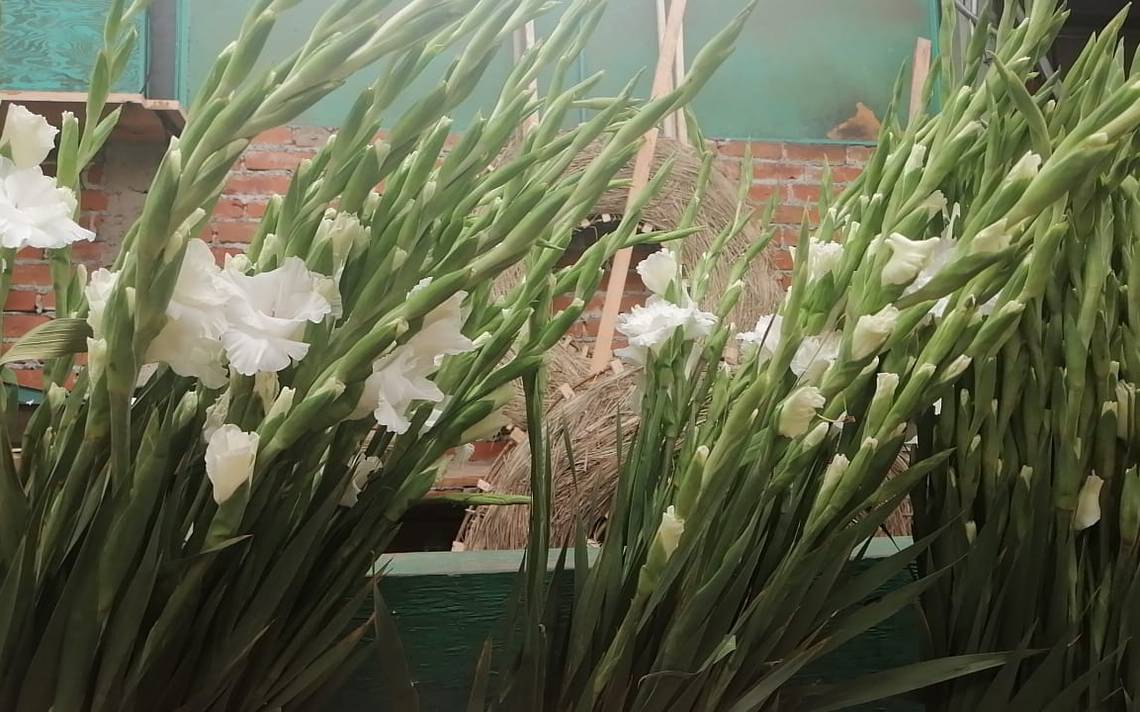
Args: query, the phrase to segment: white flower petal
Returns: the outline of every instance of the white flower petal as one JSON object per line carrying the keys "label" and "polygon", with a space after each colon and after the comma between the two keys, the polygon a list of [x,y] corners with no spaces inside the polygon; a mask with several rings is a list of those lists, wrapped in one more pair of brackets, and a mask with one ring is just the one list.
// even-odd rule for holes
{"label": "white flower petal", "polygon": [[773,356],[779,344],[782,328],[782,317],[778,315],[765,315],[760,317],[752,331],[740,333],[736,338],[747,348],[755,348],[758,352],[758,359],[760,363],[765,362]]}
{"label": "white flower petal", "polygon": [[1100,494],[1105,480],[1095,474],[1090,474],[1086,479],[1078,495],[1078,500],[1073,521],[1073,530],[1082,531],[1098,523],[1101,519]]}
{"label": "white flower petal", "polygon": [[118,273],[101,268],[91,274],[84,290],[89,307],[87,321],[96,337],[100,339],[103,335],[103,315],[112,292],[117,281]]}
{"label": "white flower petal", "polygon": [[281,370],[308,354],[309,344],[300,340],[307,322],[318,323],[333,311],[333,305],[320,291],[319,277],[308,270],[303,261],[296,257],[288,257],[279,269],[248,276],[233,270],[223,271],[223,278],[231,287],[225,303],[226,330],[220,337],[232,367],[244,375]]}
{"label": "white flower petal", "polygon": [[817,411],[826,404],[826,400],[819,389],[813,386],[802,386],[791,393],[781,405],[779,415],[777,429],[780,435],[789,438],[797,438],[810,430],[812,420],[816,417]]}
{"label": "white flower petal", "polygon": [[656,541],[661,545],[667,560],[676,550],[685,527],[685,523],[683,519],[677,516],[674,505],[669,505],[663,514],[656,536]]}
{"label": "white flower petal", "polygon": [[899,233],[894,233],[886,239],[886,244],[891,250],[891,256],[883,268],[881,275],[882,285],[898,285],[907,284],[915,280],[922,270],[928,264],[939,244],[937,239],[917,241],[911,240]]}
{"label": "white flower petal", "polygon": [[860,360],[872,355],[884,344],[891,334],[899,315],[899,310],[892,305],[888,305],[875,314],[861,316],[856,323],[852,339],[852,357],[856,360]]}
{"label": "white flower petal", "polygon": [[[666,342],[680,328],[685,339],[696,339],[710,335],[717,324],[715,315],[701,310],[693,302],[681,307],[655,295],[648,298],[646,305],[636,305],[630,313],[619,315],[616,327],[618,331],[627,337],[630,347],[651,352]],[[628,355],[640,355],[640,351],[625,351]]]}
{"label": "white flower petal", "polygon": [[434,367],[431,363],[424,364],[411,347],[406,344],[396,348],[391,354],[373,363],[373,372],[366,380],[356,410],[350,415],[350,419],[359,419],[371,412],[379,424],[398,435],[406,432],[410,425],[407,415],[412,405],[418,402],[440,403],[445,396],[427,376]]}
{"label": "white flower petal", "polygon": [[58,186],[55,180],[44,175],[38,166],[20,169],[11,161],[0,156],[0,246],[15,249],[27,247],[46,248],[61,248],[80,240],[93,240],[95,236],[93,232],[80,226],[72,220],[76,207],[76,198],[69,189]]}
{"label": "white flower petal", "polygon": [[240,486],[251,479],[258,449],[259,437],[256,432],[244,432],[235,424],[225,424],[213,433],[208,442],[205,454],[206,473],[213,485],[213,495],[216,502],[220,505],[230,499]]}
{"label": "white flower petal", "polygon": [[678,263],[673,252],[667,249],[662,249],[647,257],[637,265],[636,269],[646,287],[655,295],[664,296],[679,273]]}
{"label": "white flower petal", "polygon": [[831,331],[815,336],[804,337],[792,359],[790,367],[794,374],[809,382],[817,382],[824,372],[837,359],[841,343],[841,334]]}
{"label": "white flower petal", "polygon": [[0,148],[7,148],[16,167],[22,169],[35,167],[42,163],[53,149],[58,130],[49,124],[45,118],[20,105],[9,104],[2,133],[0,136]]}

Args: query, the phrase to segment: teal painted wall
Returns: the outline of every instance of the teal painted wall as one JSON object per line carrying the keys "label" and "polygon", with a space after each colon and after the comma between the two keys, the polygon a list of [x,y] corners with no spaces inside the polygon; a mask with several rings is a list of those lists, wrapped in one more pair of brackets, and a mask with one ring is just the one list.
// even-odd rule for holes
{"label": "teal painted wall", "polygon": [[[484,641],[502,630],[505,601],[511,592],[523,553],[518,551],[460,552],[438,552],[385,555],[381,561],[386,568],[380,584],[383,595],[395,619],[424,712],[454,712],[465,709],[475,664]],[[916,612],[906,609],[818,661],[798,677],[804,684],[845,679],[910,663],[920,660],[920,628]],[[376,665],[365,662],[334,697],[320,708],[326,712],[399,711],[386,704]],[[885,539],[875,539],[858,570],[912,543],[909,537],[897,537],[895,544]],[[921,712],[922,707],[909,700],[895,699],[859,706],[851,712]],[[912,580],[910,572],[903,572],[875,595],[880,595]],[[370,604],[361,611],[356,621],[363,622],[371,613]],[[552,551],[548,562],[553,567],[558,552]]]}
{"label": "teal painted wall", "polygon": [[[52,91],[85,91],[88,87],[88,79],[96,54],[102,45],[102,28],[104,15],[112,0],[2,0],[0,18],[0,88],[7,90]],[[145,18],[140,18],[138,25],[140,41],[114,91],[136,93],[143,92],[146,79],[147,34]]]}
{"label": "teal painted wall", "polygon": [[[898,72],[911,59],[916,37],[934,35],[936,0],[760,0],[736,51],[698,99],[694,108],[707,134],[714,137],[802,141],[825,141],[830,130],[854,114],[857,102],[863,102],[881,118]],[[597,93],[613,93],[637,70],[654,65],[656,56],[655,12],[653,0],[611,0],[607,13],[586,51],[578,73],[582,77],[602,69],[607,73]],[[222,48],[231,40],[251,0],[182,0],[181,97],[188,99]],[[690,57],[742,7],[744,0],[706,0],[690,3],[685,26],[686,54]],[[283,15],[267,50],[267,58],[278,59],[299,45],[327,3],[307,0]],[[337,126],[355,96],[383,69],[382,65],[365,72],[304,115],[301,122],[310,125]],[[506,48],[474,95],[453,117],[460,130],[479,107],[490,105],[499,79],[509,70],[510,54]],[[421,78],[420,86],[432,85],[453,55],[442,58],[429,76]],[[553,24],[553,13],[537,22],[539,36]],[[651,72],[646,73],[638,92],[648,94]]]}

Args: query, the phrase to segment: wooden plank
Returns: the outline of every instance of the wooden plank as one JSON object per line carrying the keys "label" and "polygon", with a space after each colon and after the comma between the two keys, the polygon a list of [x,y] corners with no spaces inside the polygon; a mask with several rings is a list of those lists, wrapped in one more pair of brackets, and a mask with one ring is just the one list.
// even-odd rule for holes
{"label": "wooden plank", "polygon": [[916,41],[913,58],[909,112],[909,117],[913,118],[923,111],[923,89],[930,71],[932,48],[932,41],[920,36]]}
{"label": "wooden plank", "polygon": [[[667,16],[666,0],[655,0],[657,44],[659,54],[662,53],[666,34]],[[667,138],[677,138],[676,114],[669,114],[663,120],[662,131]],[[667,90],[671,90],[676,84],[677,77],[671,72]]]}
{"label": "wooden plank", "polygon": [[[612,354],[612,342],[631,260],[632,248],[626,248],[618,251],[613,260],[591,365],[592,370],[596,373],[605,370]],[[656,98],[666,93],[674,66],[674,54],[677,48],[687,0],[673,0],[666,25],[664,39],[658,59],[651,93],[651,97]],[[626,205],[627,211],[647,184],[657,143],[658,130],[655,126],[647,132],[642,145],[635,159],[633,174]]]}

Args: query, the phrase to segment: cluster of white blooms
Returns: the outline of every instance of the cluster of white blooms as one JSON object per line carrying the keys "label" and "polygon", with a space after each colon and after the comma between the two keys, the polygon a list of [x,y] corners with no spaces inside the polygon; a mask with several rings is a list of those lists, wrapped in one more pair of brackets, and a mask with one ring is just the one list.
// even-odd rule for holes
{"label": "cluster of white blooms", "polygon": [[[242,273],[247,261],[229,260],[224,269],[218,267],[208,245],[199,239],[190,239],[168,308],[164,327],[151,343],[145,356],[148,363],[165,363],[179,375],[197,378],[208,388],[221,388],[228,380],[227,366],[241,374],[275,373],[304,358],[310,346],[301,339],[306,323],[319,323],[332,312],[332,304],[323,285],[324,276],[310,272],[300,258],[290,257],[276,270],[250,275]],[[118,280],[118,274],[101,268],[93,274],[85,290],[89,306],[88,320],[96,340],[104,338],[104,311]]]}
{"label": "cluster of white blooms", "polygon": [[52,150],[58,131],[43,118],[18,105],[9,105],[0,140],[0,246],[11,249],[34,248],[61,248],[79,240],[93,240],[95,234],[74,222],[77,205],[76,195],[69,189],[58,185],[55,179],[44,175],[40,165]]}
{"label": "cluster of white blooms", "polygon": [[[461,332],[464,320],[462,305],[467,293],[459,291],[424,317],[422,328],[407,341],[373,363],[373,372],[367,379],[359,402],[351,418],[356,419],[372,414],[380,425],[397,434],[406,432],[410,425],[408,415],[414,403],[421,402],[441,403],[446,396],[430,378],[441,364],[445,356],[464,353],[474,349],[476,345]],[[413,288],[412,293],[430,283],[429,277]]]}
{"label": "cluster of white blooms", "polygon": [[[617,331],[627,337],[628,347],[616,351],[617,355],[637,364],[644,364],[649,354],[657,350],[679,331],[685,339],[696,339],[710,335],[717,324],[715,315],[701,310],[687,294],[681,281],[679,266],[672,251],[663,249],[646,258],[637,266],[637,270],[647,288],[653,293],[644,304],[635,306],[630,313],[620,315],[616,325]],[[667,298],[668,288],[677,283],[679,298],[674,301]]]}

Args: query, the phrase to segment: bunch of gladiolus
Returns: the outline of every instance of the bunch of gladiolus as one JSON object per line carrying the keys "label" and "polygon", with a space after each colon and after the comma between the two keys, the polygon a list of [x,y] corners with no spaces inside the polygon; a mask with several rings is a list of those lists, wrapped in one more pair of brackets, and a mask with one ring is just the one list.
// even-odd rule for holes
{"label": "bunch of gladiolus", "polygon": [[[492,109],[474,120],[450,151],[448,113],[468,97],[504,41],[548,6],[540,0],[412,0],[384,14],[385,0],[342,0],[324,12],[305,44],[276,66],[260,69],[257,61],[278,17],[294,0],[258,0],[199,90],[183,133],[171,142],[140,212],[111,267],[89,274],[70,266],[66,244],[92,236],[73,222],[78,176],[113,128],[117,114],[102,116],[109,89],[133,47],[134,27],[146,0],[112,2],[83,123],[64,117],[54,182],[35,166],[52,147],[53,129],[21,109],[10,108],[0,158],[0,224],[9,275],[12,251],[27,244],[51,249],[58,319],[29,334],[4,355],[4,362],[45,358],[51,386],[22,437],[20,458],[0,431],[0,710],[227,710],[320,708],[321,695],[374,650],[361,643],[374,621],[349,630],[349,623],[374,589],[368,573],[409,505],[423,496],[460,446],[497,431],[512,379],[532,373],[594,295],[605,261],[623,247],[682,238],[690,231],[638,233],[639,206],[570,266],[558,267],[575,229],[635,152],[645,131],[690,100],[731,49],[743,16],[703,48],[677,89],[648,104],[631,99],[632,83],[614,97],[591,97],[598,76],[568,86],[566,77],[605,6],[601,0],[574,0],[546,41],[515,62]],[[257,133],[290,121],[350,76],[387,59],[327,144],[299,167],[286,194],[272,198],[248,254],[216,264],[200,234],[236,160]],[[401,114],[391,108],[434,61],[453,47],[460,49],[444,75]],[[522,260],[530,275],[504,299],[492,298],[493,277]],[[603,148],[584,168],[568,170],[581,150],[597,142]],[[518,151],[505,151],[522,126],[538,116]],[[562,130],[569,111],[589,114],[576,128]],[[550,312],[559,295],[573,295],[565,310]],[[544,99],[529,88],[542,71]],[[86,351],[87,367],[74,370],[74,355]]]}
{"label": "bunch of gladiolus", "polygon": [[[945,86],[938,113],[918,116],[905,127],[888,120],[863,176],[835,199],[824,190],[819,228],[800,233],[790,290],[780,310],[739,335],[720,318],[731,307],[732,289],[715,315],[698,310],[702,270],[685,276],[667,251],[651,257],[638,268],[655,295],[618,323],[631,345],[625,354],[646,363],[637,437],[623,460],[602,549],[590,567],[584,537],[575,545],[573,571],[559,566],[554,577],[573,577],[574,586],[549,585],[529,571],[519,616],[524,633],[508,659],[510,673],[492,689],[487,708],[509,710],[519,700],[543,700],[548,710],[835,710],[965,675],[999,685],[993,699],[1012,688],[1033,624],[995,648],[939,647],[942,657],[866,679],[821,686],[798,677],[819,658],[928,593],[957,642],[1003,630],[1002,616],[962,619],[963,606],[1030,605],[1010,587],[1039,585],[1028,569],[1012,568],[991,580],[996,555],[1014,533],[996,534],[966,578],[945,576],[966,548],[943,548],[963,505],[956,494],[968,481],[949,462],[969,463],[971,495],[1019,488],[1017,471],[1027,458],[1065,457],[1066,494],[1040,523],[1046,528],[1083,521],[1077,495],[1085,466],[1103,474],[1103,457],[1121,474],[1114,485],[1131,492],[1134,466],[1117,443],[1116,413],[1134,412],[1123,375],[1135,340],[1114,315],[1134,298],[1107,274],[1135,267],[1136,167],[1140,87],[1102,43],[1066,83],[1051,82],[1034,98],[1025,87],[1064,20],[1051,0],[1038,0],[1028,12],[1007,2],[1000,23],[979,28],[963,60],[941,57],[927,91]],[[1122,608],[1098,607],[1101,597],[1120,595],[1119,607],[1134,607],[1135,548],[1087,549],[1065,548],[1040,572],[1071,571],[1084,556],[1098,556],[1107,572],[1130,556],[1123,578],[1067,576],[1055,585],[1086,592],[1061,606],[1066,646],[1074,640],[1069,622],[1105,609],[1134,627]],[[859,564],[868,539],[915,486],[948,493],[929,510],[936,520],[923,539],[871,567]],[[937,445],[920,449],[904,472],[888,477],[919,420],[942,400]],[[1065,422],[1052,446],[1001,441],[1021,434],[1001,427],[1012,420]],[[1034,386],[1034,401],[1001,389],[1005,377],[1026,373],[1017,357],[1057,368]],[[872,594],[929,551],[941,552],[925,576],[877,598]],[[721,363],[726,344],[735,336],[745,357],[737,366]],[[1109,656],[1117,646],[1094,631],[1085,645]],[[1056,318],[1051,327],[1031,330],[1046,302]],[[547,473],[536,467],[533,489],[539,507]],[[998,416],[996,440],[973,436]],[[1124,502],[1120,513],[1135,530],[1138,509]],[[1076,214],[1089,222],[1069,246]],[[571,618],[562,626],[553,612],[568,604]],[[1052,535],[1037,535],[1034,546],[1050,550]],[[1058,270],[1069,270],[1072,283],[1053,283]],[[1030,493],[1041,472],[1021,477]],[[1002,467],[978,471],[989,455]],[[1063,396],[1077,411],[1049,404]],[[533,536],[542,539],[543,521],[536,516]],[[559,601],[559,592],[570,589],[573,603]],[[960,709],[982,709],[977,696]]]}
{"label": "bunch of gladiolus", "polygon": [[[1018,281],[1034,288],[1003,347],[977,355],[960,380],[918,424],[918,456],[950,449],[953,453],[914,493],[916,535],[946,532],[920,561],[927,572],[953,567],[922,599],[932,655],[964,655],[1006,650],[1019,652],[999,673],[954,681],[932,703],[933,710],[1026,709],[1128,710],[1140,694],[1138,580],[1140,576],[1140,485],[1135,392],[1140,373],[1140,184],[1135,177],[1140,160],[1134,141],[1116,141],[1114,132],[1140,115],[1140,72],[1126,64],[1120,49],[1123,12],[1092,40],[1063,76],[1052,77],[1032,93],[1021,87],[1015,109],[996,129],[985,154],[962,158],[948,200],[982,190],[988,178],[987,164],[1009,161],[1029,150],[1051,161],[1064,160],[1074,145],[1085,145],[1080,161],[1096,166],[1092,173],[1065,176],[1068,198],[1029,218],[1025,231],[1059,244]],[[975,32],[997,32],[996,61],[1006,66],[1022,61],[1013,25],[984,13]],[[1055,30],[1065,16],[1050,3],[1038,3],[1034,20]],[[945,111],[955,111],[963,99],[944,96]],[[982,69],[974,63],[963,79],[970,84]]]}

